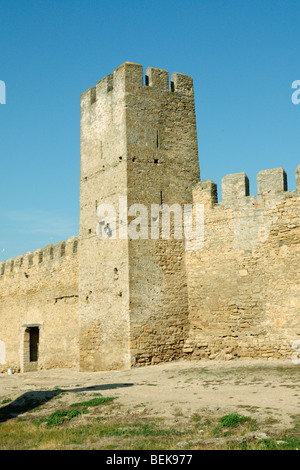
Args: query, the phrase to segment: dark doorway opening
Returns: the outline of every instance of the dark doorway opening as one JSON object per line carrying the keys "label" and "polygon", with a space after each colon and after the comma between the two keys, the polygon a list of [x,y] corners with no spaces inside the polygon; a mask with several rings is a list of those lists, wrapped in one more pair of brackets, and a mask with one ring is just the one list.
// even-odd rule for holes
{"label": "dark doorway opening", "polygon": [[29,361],[32,362],[37,362],[38,360],[38,356],[39,336],[39,327],[32,327],[30,328],[29,329]]}

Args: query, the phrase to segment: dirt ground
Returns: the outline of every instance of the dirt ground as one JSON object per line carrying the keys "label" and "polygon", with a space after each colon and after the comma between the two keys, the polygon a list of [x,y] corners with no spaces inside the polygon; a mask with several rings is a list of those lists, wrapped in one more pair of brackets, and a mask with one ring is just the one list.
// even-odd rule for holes
{"label": "dirt ground", "polygon": [[[167,363],[124,371],[82,372],[70,369],[59,369],[10,375],[0,374],[0,397],[1,409],[6,411],[5,420],[18,416],[19,417],[41,405],[41,416],[57,408],[57,401],[53,397],[60,398],[64,406],[73,403],[84,395],[88,396],[97,393],[118,398],[114,401],[117,405],[112,411],[121,415],[139,415],[156,418],[163,418],[165,422],[171,425],[178,420],[182,421],[198,414],[216,415],[221,416],[231,413],[238,413],[253,417],[257,420],[266,422],[270,417],[277,428],[288,429],[292,424],[293,418],[300,413],[300,365],[287,361],[263,361],[259,360],[243,361],[234,360],[227,362],[197,361],[183,361]],[[2,404],[11,399],[7,406]],[[8,415],[9,409],[14,411]]]}

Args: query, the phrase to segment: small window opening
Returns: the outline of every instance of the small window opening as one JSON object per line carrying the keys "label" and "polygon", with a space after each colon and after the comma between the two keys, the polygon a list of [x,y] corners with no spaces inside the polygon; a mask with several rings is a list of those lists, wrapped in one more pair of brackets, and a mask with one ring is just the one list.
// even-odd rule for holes
{"label": "small window opening", "polygon": [[154,159],[154,163],[157,164],[158,164],[158,159]]}
{"label": "small window opening", "polygon": [[175,85],[173,81],[171,81],[170,84],[170,91],[173,92],[175,91]]}
{"label": "small window opening", "polygon": [[157,131],[156,140],[156,147],[159,148],[159,131]]}
{"label": "small window opening", "polygon": [[148,86],[149,86],[149,76],[147,75],[145,75],[145,85]]}
{"label": "small window opening", "polygon": [[164,192],[160,191],[160,197],[161,207],[163,204],[163,193]]}

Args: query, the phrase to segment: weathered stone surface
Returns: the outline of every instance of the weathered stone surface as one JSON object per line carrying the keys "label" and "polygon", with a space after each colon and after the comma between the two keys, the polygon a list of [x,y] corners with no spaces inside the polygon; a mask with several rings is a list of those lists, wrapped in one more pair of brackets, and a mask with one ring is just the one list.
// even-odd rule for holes
{"label": "weathered stone surface", "polygon": [[[286,191],[285,172],[281,169],[277,169],[259,173],[260,187],[256,196],[238,195],[234,191],[231,200],[227,191],[224,199],[210,206],[206,204],[207,194],[198,185],[194,192],[194,201],[205,203],[205,242],[203,248],[197,252],[186,252],[186,257],[191,329],[184,350],[193,348],[192,357],[218,358],[227,360],[234,357],[253,358],[257,357],[280,358],[292,357],[293,349],[292,344],[297,341],[300,319],[300,307],[299,294],[300,290],[298,268],[300,260],[300,197],[297,191]],[[233,174],[224,180],[236,185],[236,181],[245,179],[240,173],[237,179]]]}
{"label": "weathered stone surface", "polygon": [[[0,275],[0,340],[2,344],[2,355],[0,355],[0,371],[6,371],[8,367],[16,371],[29,371],[37,368],[70,367],[76,366],[78,362],[78,269],[77,248],[78,240],[75,236],[65,243],[60,243],[53,247],[49,246],[42,250],[38,250],[33,254],[29,253],[5,263],[1,263]],[[39,328],[38,361],[30,361],[29,330],[35,327]],[[62,256],[61,246],[65,246],[65,252]]]}
{"label": "weathered stone surface", "polygon": [[[212,180],[200,181],[193,85],[193,79],[180,73],[169,74],[165,70],[148,67],[144,78],[142,65],[126,62],[81,95],[81,151],[79,236],[0,263],[0,372],[11,366],[14,370],[76,366],[83,370],[107,370],[154,364],[180,358],[202,358],[232,360],[238,358],[294,358],[300,348],[300,284],[299,280],[300,234],[300,164],[296,170],[296,191],[287,191],[287,175],[282,168],[260,171],[257,178],[258,195],[250,195],[248,179],[244,172],[223,177],[221,192],[223,198],[218,202],[218,187]],[[161,208],[183,208],[204,209],[201,244],[186,243],[177,233],[181,223],[171,224],[170,237],[164,237],[159,223]],[[114,206],[116,220],[108,212],[98,213],[104,203]],[[137,217],[145,208],[147,217],[138,225]],[[156,203],[157,215],[150,211]],[[128,226],[134,229],[126,236]]]}
{"label": "weathered stone surface", "polygon": [[[182,74],[172,74],[173,89],[169,91],[169,79],[167,71],[150,67],[146,71],[146,84],[143,83],[143,69],[141,65],[127,62],[114,71],[108,92],[105,78],[96,86],[96,95],[91,102],[89,91],[82,96],[81,135],[81,207],[79,264],[80,320],[80,358],[82,368],[95,369],[129,367],[133,365],[149,364],[180,357],[183,342],[188,333],[188,304],[183,240],[167,240],[151,239],[151,204],[192,203],[192,187],[199,179],[199,171],[193,89],[192,79]],[[147,209],[148,221],[144,226],[146,238],[121,240],[116,233],[116,240],[101,240],[94,236],[94,228],[98,221],[93,200],[99,205],[105,203],[113,204],[118,214],[120,196],[127,197],[128,208],[135,204],[141,204]],[[89,352],[89,344],[94,341],[98,344],[93,353]],[[88,292],[93,292],[88,305],[85,300]],[[118,280],[113,278],[113,273],[116,268],[119,274]],[[127,219],[125,223],[131,223],[135,216]],[[122,290],[122,298],[116,294]],[[92,235],[87,232],[92,228]]]}

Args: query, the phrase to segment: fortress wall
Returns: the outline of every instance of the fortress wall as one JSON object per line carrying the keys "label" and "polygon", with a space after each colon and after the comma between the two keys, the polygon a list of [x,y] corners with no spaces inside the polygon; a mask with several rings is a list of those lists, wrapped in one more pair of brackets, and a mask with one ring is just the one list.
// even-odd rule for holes
{"label": "fortress wall", "polygon": [[[54,246],[50,245],[45,248],[0,263],[0,371],[6,371],[9,366],[18,371],[64,367],[75,367],[78,363],[78,270],[77,255],[78,239],[74,237],[65,242],[61,242]],[[30,361],[29,352],[29,334],[30,328],[39,329],[38,361]]]}
{"label": "fortress wall", "polygon": [[[83,371],[122,369],[185,357],[218,359],[245,358],[289,358],[300,341],[300,291],[299,272],[300,250],[300,164],[296,171],[296,191],[288,191],[286,172],[281,168],[261,171],[257,177],[258,195],[250,195],[248,177],[243,173],[228,175],[222,180],[222,198],[218,203],[217,186],[211,179],[200,183],[193,84],[193,79],[175,72],[170,78],[167,71],[151,67],[144,73],[141,64],[126,62],[81,95],[80,247],[76,238],[0,263],[0,373],[11,367],[23,371],[61,367],[78,367]],[[151,213],[152,203],[162,208],[178,205],[180,209],[192,203],[204,207],[204,246],[197,247],[174,234],[174,217],[170,217],[170,239],[162,239],[161,227],[156,237],[151,230],[163,220]],[[109,213],[98,215],[102,204],[112,205],[115,210],[116,220]],[[120,197],[127,200],[125,211],[119,208]],[[145,208],[148,216],[139,223],[138,219]],[[134,230],[126,236],[127,224]]]}
{"label": "fortress wall", "polygon": [[299,276],[300,256],[300,165],[296,171],[297,191],[287,191],[287,179],[284,170],[280,168],[260,172],[257,177],[258,195],[249,195],[249,184],[247,176],[243,173],[226,176],[222,182],[222,199],[218,204],[216,184],[209,180],[201,182],[194,188],[194,203],[204,204],[204,246],[197,251],[187,251],[186,257],[191,326],[189,340],[185,343],[184,352],[194,358],[229,359],[233,357],[250,358],[290,358],[295,348],[295,341],[300,341],[300,280]]}

